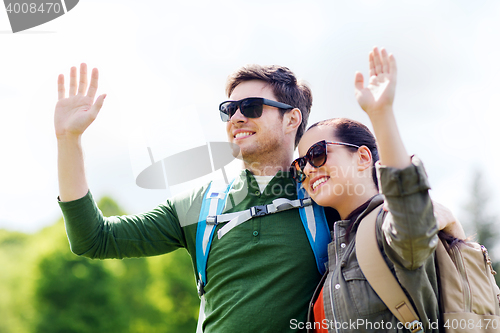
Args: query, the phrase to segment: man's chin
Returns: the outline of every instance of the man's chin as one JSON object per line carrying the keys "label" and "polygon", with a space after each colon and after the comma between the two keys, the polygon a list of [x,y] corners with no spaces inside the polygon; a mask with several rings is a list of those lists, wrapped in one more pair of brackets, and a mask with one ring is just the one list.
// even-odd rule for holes
{"label": "man's chin", "polygon": [[233,142],[239,147],[240,153],[241,156],[242,154],[244,158],[245,156],[255,154],[257,150],[257,148],[254,143],[243,141],[239,142]]}
{"label": "man's chin", "polygon": [[262,156],[263,152],[257,151],[259,150],[255,147],[249,146],[251,147],[246,147],[243,145],[240,146],[240,152],[237,158],[247,162],[249,161],[253,161],[258,160]]}

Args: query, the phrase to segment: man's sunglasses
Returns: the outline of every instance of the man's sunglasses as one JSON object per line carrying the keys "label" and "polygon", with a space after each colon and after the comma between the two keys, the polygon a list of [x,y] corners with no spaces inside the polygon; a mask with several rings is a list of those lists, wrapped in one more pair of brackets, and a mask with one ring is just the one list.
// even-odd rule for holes
{"label": "man's sunglasses", "polygon": [[348,147],[359,148],[359,146],[352,144],[340,142],[335,142],[327,141],[323,140],[316,143],[311,146],[303,157],[300,157],[293,161],[290,170],[294,179],[298,182],[303,182],[306,177],[304,170],[308,162],[313,167],[318,168],[322,166],[326,163],[327,159],[327,144],[333,145],[348,146]]}
{"label": "man's sunglasses", "polygon": [[231,117],[237,112],[238,108],[244,116],[248,118],[257,118],[261,117],[263,110],[263,105],[266,105],[286,110],[295,108],[287,104],[263,98],[254,97],[250,97],[237,101],[225,101],[219,105],[220,114],[222,121],[227,122],[231,119]]}

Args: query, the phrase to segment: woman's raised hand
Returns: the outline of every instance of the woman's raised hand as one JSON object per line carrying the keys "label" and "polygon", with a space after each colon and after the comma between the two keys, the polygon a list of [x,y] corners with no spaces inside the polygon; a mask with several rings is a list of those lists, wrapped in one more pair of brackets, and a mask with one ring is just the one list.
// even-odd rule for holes
{"label": "woman's raised hand", "polygon": [[369,55],[369,71],[370,77],[367,87],[364,86],[364,77],[360,72],[356,72],[355,77],[355,95],[358,102],[361,107],[370,117],[380,112],[391,110],[395,94],[397,71],[395,59],[392,54],[388,55],[386,50],[383,47],[380,51],[375,46]]}

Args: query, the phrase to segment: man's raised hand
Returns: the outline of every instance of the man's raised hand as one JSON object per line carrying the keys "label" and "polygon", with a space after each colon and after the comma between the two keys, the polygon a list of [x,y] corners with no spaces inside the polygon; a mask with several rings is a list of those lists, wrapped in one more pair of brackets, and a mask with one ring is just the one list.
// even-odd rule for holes
{"label": "man's raised hand", "polygon": [[369,72],[370,76],[368,85],[364,88],[364,80],[363,76],[360,72],[356,72],[355,77],[355,95],[358,102],[362,109],[370,116],[379,112],[383,112],[392,108],[395,93],[397,70],[395,59],[392,54],[388,55],[386,50],[383,47],[380,51],[375,46],[369,55]]}
{"label": "man's raised hand", "polygon": [[60,74],[58,78],[58,101],[56,105],[54,119],[56,135],[59,138],[67,136],[79,137],[94,120],[102,106],[105,96],[105,94],[99,96],[94,103],[94,99],[98,86],[98,70],[94,68],[91,75],[90,85],[88,87],[87,78],[87,66],[83,62],[80,67],[80,80],[77,85],[77,71],[76,67],[71,67],[70,74],[69,93],[67,98],[66,95],[64,81],[64,75]]}

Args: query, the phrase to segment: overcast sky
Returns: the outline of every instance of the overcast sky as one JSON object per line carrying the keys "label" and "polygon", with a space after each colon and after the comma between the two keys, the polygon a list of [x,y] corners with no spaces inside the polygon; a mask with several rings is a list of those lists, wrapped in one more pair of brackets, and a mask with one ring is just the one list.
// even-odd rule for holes
{"label": "overcast sky", "polygon": [[[425,163],[431,181],[433,198],[449,206],[460,216],[468,197],[472,174],[477,169],[483,170],[491,195],[491,211],[500,215],[498,206],[500,182],[498,145],[500,50],[500,1],[425,0],[413,1],[388,0],[320,1],[176,1],[82,0],[74,9],[56,20],[24,32],[12,34],[6,12],[0,9],[0,228],[33,232],[54,222],[60,215],[57,200],[56,144],[53,126],[53,111],[57,98],[56,83],[58,73],[69,74],[69,68],[83,62],[100,70],[99,92],[108,95],[99,116],[83,136],[88,183],[95,198],[110,194],[131,214],[151,209],[171,195],[205,181],[201,179],[164,190],[144,190],[135,185],[136,176],[151,163],[147,147],[151,148],[155,160],[213,141],[226,141],[225,127],[218,116],[217,105],[225,99],[224,86],[228,74],[248,63],[285,65],[310,84],[314,97],[310,124],[322,119],[342,116],[368,123],[368,119],[355,102],[353,84],[355,70],[368,73],[367,55],[374,45],[384,46],[395,55],[398,66],[398,82],[395,105],[396,116],[408,151],[419,155]],[[227,170],[234,173],[237,166],[233,165]]]}

